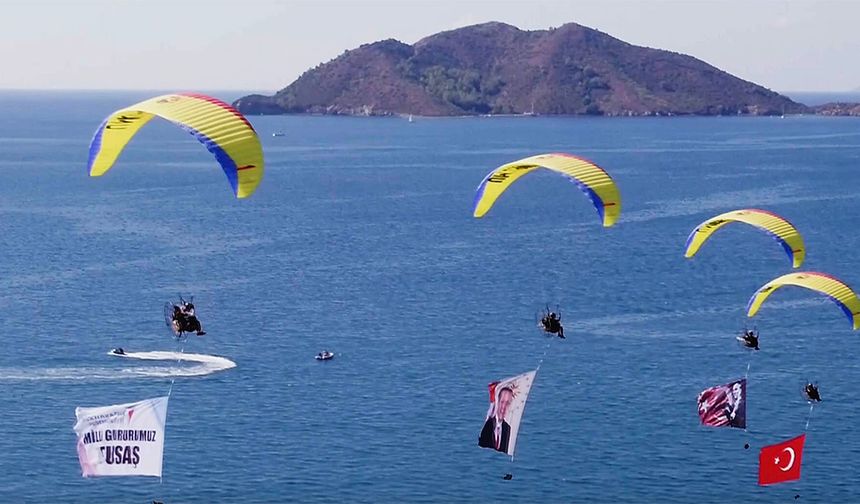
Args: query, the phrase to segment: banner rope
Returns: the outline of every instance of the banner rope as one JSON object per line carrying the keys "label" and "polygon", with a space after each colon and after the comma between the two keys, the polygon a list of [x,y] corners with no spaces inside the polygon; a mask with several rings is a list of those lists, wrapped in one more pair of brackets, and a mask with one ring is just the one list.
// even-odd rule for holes
{"label": "banner rope", "polygon": [[810,406],[810,407],[807,418],[806,423],[804,430],[805,432],[808,430],[814,407],[814,403],[812,402],[811,401]]}
{"label": "banner rope", "polygon": [[[177,360],[176,367],[173,369],[177,369],[182,360],[182,359],[184,352],[184,347],[185,341],[183,341],[182,344],[180,351],[180,355],[178,359]],[[175,381],[175,375],[171,380],[171,381],[168,392],[168,397],[170,397]]]}
{"label": "banner rope", "polygon": [[[180,363],[181,363],[184,352],[185,341],[182,341],[180,351],[180,355],[177,360],[176,365],[173,369],[178,369]],[[174,384],[176,379],[174,375],[171,379],[167,397],[170,398]],[[162,474],[159,478],[159,484],[162,485],[163,483],[163,471]]]}

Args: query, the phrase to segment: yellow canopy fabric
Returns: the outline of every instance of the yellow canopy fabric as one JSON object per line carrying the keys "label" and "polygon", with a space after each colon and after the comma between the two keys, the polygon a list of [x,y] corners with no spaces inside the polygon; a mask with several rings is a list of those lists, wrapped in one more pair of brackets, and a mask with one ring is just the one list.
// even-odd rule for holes
{"label": "yellow canopy fabric", "polygon": [[728,212],[718,215],[698,225],[687,238],[686,245],[685,258],[692,258],[703,244],[719,229],[732,222],[742,222],[756,227],[770,234],[774,239],[780,243],[788,255],[792,259],[794,268],[800,267],[804,260],[806,253],[803,238],[795,227],[788,221],[775,213],[758,209],[742,209]]}
{"label": "yellow canopy fabric", "polygon": [[852,289],[842,281],[828,274],[817,272],[798,272],[787,274],[772,280],[757,290],[748,303],[748,317],[753,317],[767,298],[776,290],[783,286],[790,285],[807,288],[825,295],[834,301],[843,311],[852,323],[854,331],[860,328],[860,300]]}
{"label": "yellow canopy fabric", "polygon": [[473,217],[480,218],[484,216],[503,192],[517,179],[534,170],[544,168],[561,174],[567,177],[589,196],[602,220],[604,227],[610,227],[618,220],[621,210],[620,194],[615,182],[602,168],[587,160],[573,155],[561,153],[552,153],[533,156],[500,166],[488,174],[479,185],[475,194]]}
{"label": "yellow canopy fabric", "polygon": [[253,194],[262,179],[264,164],[261,143],[254,129],[244,116],[230,105],[209,96],[198,94],[168,94],[146,100],[115,112],[105,119],[96,132],[91,142],[88,166],[90,176],[101,176],[111,168],[126,145],[142,126],[156,115],[172,122],[192,134],[212,152],[223,169],[237,198],[244,198]]}

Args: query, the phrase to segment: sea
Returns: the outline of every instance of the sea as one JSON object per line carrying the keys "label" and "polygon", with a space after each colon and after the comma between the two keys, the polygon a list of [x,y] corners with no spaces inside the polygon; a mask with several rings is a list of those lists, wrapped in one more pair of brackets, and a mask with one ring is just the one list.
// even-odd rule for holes
{"label": "sea", "polygon": [[[293,116],[249,116],[263,143],[265,178],[252,198],[237,200],[215,158],[194,138],[165,120],[154,120],[138,133],[105,177],[87,176],[88,145],[106,115],[159,92],[0,92],[0,325],[0,501],[27,503],[255,503],[536,502],[595,503],[856,502],[860,496],[860,405],[860,336],[833,301],[810,290],[787,286],[773,294],[754,318],[746,317],[747,300],[761,285],[793,269],[782,247],[757,228],[735,223],[718,231],[691,260],[684,257],[685,239],[698,224],[719,213],[740,208],[763,208],[789,219],[803,234],[808,254],[801,270],[826,272],[860,288],[860,118],[806,116],[629,118],[562,117],[384,118]],[[82,478],[76,451],[75,408],[121,404],[169,394],[162,478]],[[610,173],[620,189],[623,210],[616,226],[604,228],[589,198],[562,177],[540,170],[517,181],[482,220],[471,217],[475,188],[489,171],[507,162],[548,151],[587,157]],[[521,422],[514,458],[476,446],[488,407],[488,383],[538,369]],[[748,376],[747,430],[700,426],[696,402],[700,390]],[[757,485],[760,448],[806,433],[800,480],[767,487]],[[177,343],[164,325],[163,305],[181,296],[193,298],[207,334]],[[107,354],[115,346],[131,352],[183,352],[213,357],[210,361],[120,359]],[[561,312],[567,339],[547,337],[536,326],[536,315],[548,306]],[[760,330],[761,351],[746,351],[734,340],[742,329]],[[800,392],[806,381],[818,382],[823,400],[812,411]],[[322,349],[337,354],[330,362],[314,360]],[[213,93],[227,102],[243,93]]]}

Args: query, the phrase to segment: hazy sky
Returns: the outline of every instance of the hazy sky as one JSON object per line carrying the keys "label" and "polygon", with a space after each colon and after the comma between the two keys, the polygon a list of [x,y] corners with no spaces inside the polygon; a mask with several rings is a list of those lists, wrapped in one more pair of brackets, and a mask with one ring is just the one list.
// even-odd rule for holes
{"label": "hazy sky", "polygon": [[860,28],[860,0],[531,0],[337,1],[255,0],[0,0],[0,89],[56,89],[277,90],[287,85],[304,71],[363,43],[392,37],[410,44],[435,32],[487,21],[502,21],[524,29],[544,29],[573,21],[594,28],[631,43],[689,54],[740,77],[779,91],[851,91],[860,88]]}

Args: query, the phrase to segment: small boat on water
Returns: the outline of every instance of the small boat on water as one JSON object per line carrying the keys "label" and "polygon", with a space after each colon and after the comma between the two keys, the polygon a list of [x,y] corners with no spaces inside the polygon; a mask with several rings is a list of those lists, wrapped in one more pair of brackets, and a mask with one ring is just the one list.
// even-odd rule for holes
{"label": "small boat on water", "polygon": [[321,361],[330,360],[336,355],[332,352],[326,351],[322,351],[315,356],[315,359]]}
{"label": "small boat on water", "polygon": [[284,134],[286,133],[278,131],[280,132],[274,132],[272,133],[272,137],[282,137],[286,135]]}

